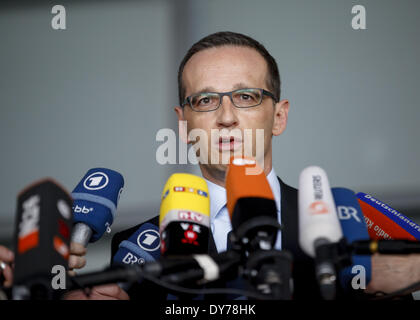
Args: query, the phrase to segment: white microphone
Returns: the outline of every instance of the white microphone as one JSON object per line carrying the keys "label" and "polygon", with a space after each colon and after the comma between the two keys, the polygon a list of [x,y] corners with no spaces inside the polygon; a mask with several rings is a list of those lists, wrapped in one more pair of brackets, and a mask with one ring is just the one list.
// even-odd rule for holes
{"label": "white microphone", "polygon": [[343,236],[328,178],[325,172],[322,168],[315,166],[311,166],[304,169],[301,173],[299,179],[298,203],[299,211],[299,243],[303,251],[308,255],[315,258],[316,274],[320,287],[322,296],[326,299],[335,299],[335,294],[336,272],[329,244],[339,242]]}

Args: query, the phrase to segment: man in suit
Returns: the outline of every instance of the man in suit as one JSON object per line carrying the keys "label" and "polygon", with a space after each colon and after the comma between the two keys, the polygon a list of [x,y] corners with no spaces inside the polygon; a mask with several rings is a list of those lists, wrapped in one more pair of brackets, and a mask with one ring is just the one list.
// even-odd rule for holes
{"label": "man in suit", "polygon": [[[263,46],[253,39],[241,34],[225,32],[210,35],[193,45],[180,64],[178,77],[179,95],[179,106],[174,108],[179,121],[186,121],[188,130],[185,134],[197,129],[204,130],[209,138],[213,129],[227,132],[224,137],[200,145],[207,149],[199,152],[208,156],[199,163],[202,174],[209,187],[211,218],[210,252],[221,252],[226,250],[227,242],[227,235],[231,228],[226,207],[225,174],[227,165],[222,162],[223,153],[232,153],[243,147],[243,140],[233,143],[229,132],[235,129],[251,129],[254,136],[257,129],[264,129],[264,153],[259,161],[262,165],[276,200],[278,218],[284,228],[276,244],[277,249],[291,250],[294,260],[295,297],[305,294],[316,295],[317,290],[312,268],[312,260],[303,253],[298,246],[297,214],[297,190],[287,185],[278,178],[272,166],[272,137],[280,135],[286,128],[289,105],[288,100],[280,100],[280,78],[276,62]],[[113,255],[121,241],[127,239],[140,225],[115,235],[113,241]],[[208,92],[232,92],[231,95],[221,97]],[[264,89],[268,94],[255,92],[249,89]],[[253,150],[256,150],[257,139],[253,139]],[[157,222],[155,217],[148,222]]]}
{"label": "man in suit", "polygon": [[[192,46],[180,64],[178,76],[179,105],[174,108],[179,121],[186,121],[187,125],[185,136],[193,130],[203,130],[210,138],[214,129],[224,132],[216,141],[210,139],[200,145],[201,151],[197,150],[200,169],[209,186],[211,215],[211,228],[209,252],[221,252],[226,250],[227,235],[231,228],[226,206],[225,176],[227,165],[221,161],[224,153],[232,154],[239,150],[243,152],[244,142],[228,133],[236,129],[242,132],[248,128],[256,138],[256,131],[263,129],[263,154],[255,154],[257,147],[257,139],[252,139],[252,149],[257,160],[263,168],[276,200],[278,219],[283,227],[275,248],[289,251],[293,257],[294,299],[319,299],[320,295],[314,273],[314,262],[299,248],[298,235],[297,190],[284,183],[276,174],[273,168],[272,149],[272,140],[274,136],[280,136],[286,128],[289,109],[289,101],[280,99],[280,79],[276,61],[260,43],[245,35],[229,32],[219,32],[205,37]],[[162,298],[167,297],[165,292],[145,283],[127,290],[130,298],[150,298],[151,292],[160,293]],[[119,243],[129,237],[143,224],[115,234],[112,244],[112,257],[117,250]],[[95,292],[99,298],[106,298],[115,294],[120,298],[127,298],[126,294],[116,287],[104,287]],[[381,274],[373,275],[373,284],[370,293],[382,288],[376,281],[390,271],[384,268]],[[158,226],[157,216],[147,221]],[[74,294],[73,298],[80,298],[80,292]],[[114,290],[111,295],[107,290]]]}

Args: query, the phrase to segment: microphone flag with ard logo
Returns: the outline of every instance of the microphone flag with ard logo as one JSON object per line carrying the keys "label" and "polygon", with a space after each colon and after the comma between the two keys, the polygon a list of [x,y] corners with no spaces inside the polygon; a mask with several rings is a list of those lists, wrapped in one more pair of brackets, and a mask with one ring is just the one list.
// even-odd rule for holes
{"label": "microphone flag with ard logo", "polygon": [[104,168],[94,168],[89,170],[73,191],[72,196],[74,200],[73,211],[73,217],[75,225],[81,223],[86,225],[92,230],[92,234],[90,238],[90,242],[96,242],[112,224],[115,218],[118,202],[124,186],[124,180],[121,174],[112,170]]}
{"label": "microphone flag with ard logo", "polygon": [[160,238],[159,229],[157,225],[148,222],[141,225],[128,239],[123,241],[119,244],[119,248],[113,258],[113,265],[127,265],[138,264],[142,265],[146,262],[157,261],[160,257]]}

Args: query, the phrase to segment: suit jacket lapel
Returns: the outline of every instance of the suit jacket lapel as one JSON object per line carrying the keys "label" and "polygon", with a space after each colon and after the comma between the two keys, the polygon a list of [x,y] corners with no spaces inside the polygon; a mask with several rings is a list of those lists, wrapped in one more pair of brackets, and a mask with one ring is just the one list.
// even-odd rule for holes
{"label": "suit jacket lapel", "polygon": [[282,182],[281,178],[278,178],[281,188],[281,220],[282,230],[281,234],[282,238],[282,249],[292,252],[295,256],[296,254],[300,255],[301,251],[298,245],[298,228],[297,205],[297,194],[296,189],[289,186]]}
{"label": "suit jacket lapel", "polygon": [[208,250],[209,255],[210,254],[214,254],[217,253],[217,249],[214,241],[213,235],[210,229],[209,235]]}

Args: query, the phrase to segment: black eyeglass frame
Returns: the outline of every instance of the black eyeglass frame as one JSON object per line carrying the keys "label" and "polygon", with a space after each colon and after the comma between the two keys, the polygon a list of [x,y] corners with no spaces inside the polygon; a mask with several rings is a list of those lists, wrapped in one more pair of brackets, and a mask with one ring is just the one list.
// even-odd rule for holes
{"label": "black eyeglass frame", "polygon": [[[187,103],[193,111],[198,112],[209,112],[214,111],[218,109],[222,103],[222,100],[224,96],[229,96],[231,101],[233,105],[237,108],[243,109],[256,107],[260,105],[262,103],[263,99],[263,95],[265,95],[273,99],[276,104],[278,101],[272,93],[264,89],[260,88],[242,88],[240,89],[239,89],[227,92],[203,92],[191,95],[191,96],[186,97],[181,107],[185,107]],[[261,93],[261,100],[258,104],[251,106],[241,107],[236,105],[233,100],[232,94],[239,91],[243,91],[245,90],[259,90]],[[219,102],[218,106],[213,109],[209,110],[197,110],[192,106],[191,99],[192,97],[197,95],[201,95],[202,94],[217,94],[219,97]]]}

